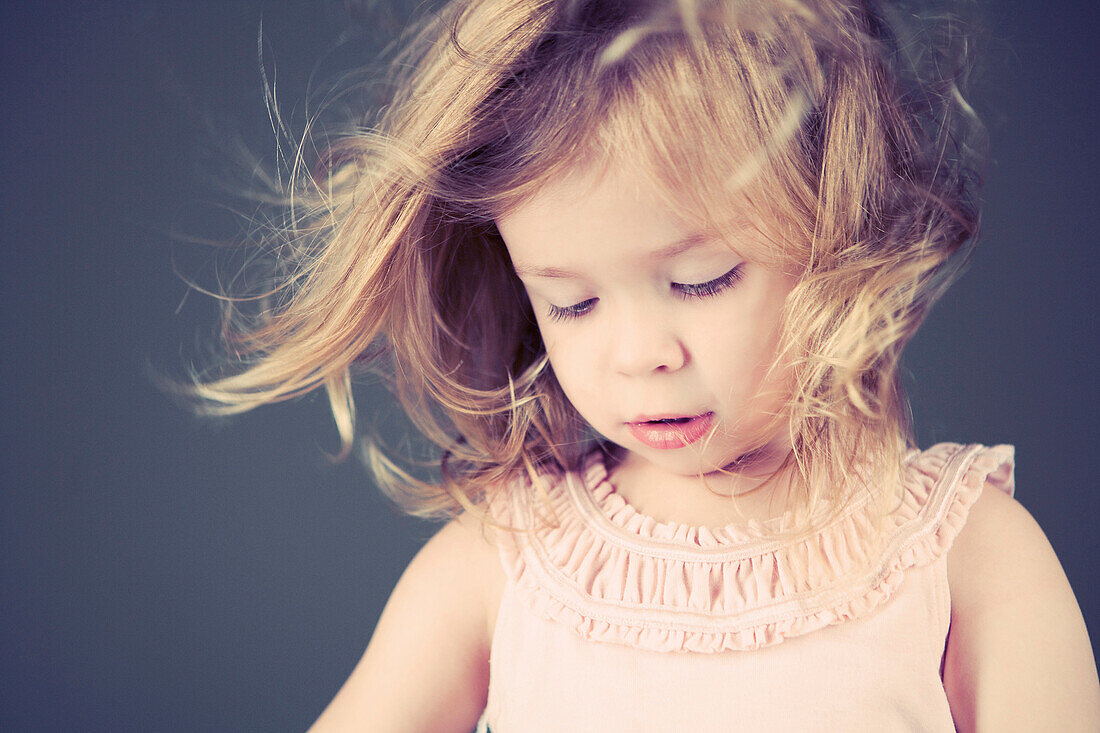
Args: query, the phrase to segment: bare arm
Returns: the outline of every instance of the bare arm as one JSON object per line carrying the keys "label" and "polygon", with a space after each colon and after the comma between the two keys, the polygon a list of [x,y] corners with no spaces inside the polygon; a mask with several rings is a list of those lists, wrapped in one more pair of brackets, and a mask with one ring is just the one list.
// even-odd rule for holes
{"label": "bare arm", "polygon": [[484,539],[477,521],[464,516],[450,522],[420,550],[408,566],[389,599],[365,653],[338,694],[310,730],[319,733],[342,731],[382,731],[395,733],[472,731],[485,705],[488,681],[489,634],[486,597],[488,568],[500,566],[493,549]]}
{"label": "bare arm", "polygon": [[952,608],[944,671],[944,684],[958,731],[964,733],[990,731],[1100,731],[1100,687],[1088,635],[1079,606],[1054,550],[1034,519],[1018,502],[987,484],[947,557]]}

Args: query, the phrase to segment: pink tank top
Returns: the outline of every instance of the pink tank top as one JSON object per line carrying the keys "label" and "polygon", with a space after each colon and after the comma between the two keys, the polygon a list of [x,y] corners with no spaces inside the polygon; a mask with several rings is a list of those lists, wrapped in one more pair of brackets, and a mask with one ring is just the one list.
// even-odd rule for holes
{"label": "pink tank top", "polygon": [[[901,505],[887,517],[881,555],[871,564],[855,562],[856,539],[869,531],[870,504],[858,501],[818,534],[802,543],[763,542],[733,527],[712,529],[656,521],[637,512],[614,491],[602,462],[594,456],[582,475],[544,482],[559,523],[501,541],[501,557],[508,577],[492,642],[488,702],[478,730],[496,733],[708,731],[955,731],[940,673],[951,611],[945,556],[987,480],[1008,494],[1013,493],[1013,447],[943,444],[909,455]],[[835,569],[863,567],[861,574],[833,573],[833,580],[814,582],[787,576],[782,553],[805,552],[807,542],[816,542]],[[505,519],[518,526],[533,527],[535,500],[504,507]]]}

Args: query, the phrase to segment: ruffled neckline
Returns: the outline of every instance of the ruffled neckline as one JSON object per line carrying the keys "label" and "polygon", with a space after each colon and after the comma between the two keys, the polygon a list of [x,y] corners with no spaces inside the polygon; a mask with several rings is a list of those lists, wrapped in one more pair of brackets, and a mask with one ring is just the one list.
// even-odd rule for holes
{"label": "ruffled neckline", "polygon": [[[639,511],[619,493],[609,479],[609,473],[601,453],[594,453],[589,458],[581,475],[567,474],[561,479],[577,507],[592,522],[592,530],[603,535],[610,541],[636,545],[643,552],[669,547],[681,552],[699,549],[701,557],[732,551],[747,555],[769,547],[776,548],[780,546],[775,540],[762,539],[761,536],[791,529],[795,519],[789,511],[767,520],[750,519],[746,523],[711,527],[656,519]],[[862,510],[870,496],[859,497],[843,510],[837,520],[852,512]],[[823,506],[814,515],[815,520],[821,520],[828,508]]]}
{"label": "ruffled neckline", "polygon": [[[713,528],[656,520],[639,512],[614,490],[601,457],[593,456],[579,475],[545,476],[538,487],[522,486],[512,493],[514,500],[493,510],[503,522],[527,530],[506,535],[501,543],[501,557],[519,596],[539,616],[564,623],[584,638],[657,651],[713,652],[761,648],[827,626],[870,614],[894,593],[908,569],[929,564],[946,553],[987,480],[1010,495],[1013,491],[1013,447],[943,443],[909,455],[898,507],[885,518],[878,553],[873,559],[866,554],[866,540],[876,532],[870,496],[858,497],[816,534],[797,540],[772,540],[755,536],[737,524]],[[788,529],[791,517],[787,514],[749,524],[750,531]],[[803,575],[791,568],[808,567]]]}

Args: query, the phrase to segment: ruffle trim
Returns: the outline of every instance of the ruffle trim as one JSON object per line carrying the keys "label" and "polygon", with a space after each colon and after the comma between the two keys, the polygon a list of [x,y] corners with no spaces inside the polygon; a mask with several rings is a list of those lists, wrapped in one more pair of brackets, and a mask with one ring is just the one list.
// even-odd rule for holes
{"label": "ruffle trim", "polygon": [[[875,535],[871,506],[866,500],[857,502],[818,533],[803,540],[786,543],[758,539],[735,527],[707,528],[657,521],[638,512],[613,490],[602,462],[596,456],[580,475],[542,481],[546,503],[536,498],[496,507],[498,519],[527,530],[503,535],[499,546],[504,566],[520,597],[538,616],[567,625],[583,638],[661,652],[714,652],[758,649],[831,625],[870,615],[895,593],[908,569],[932,563],[948,551],[987,481],[1011,496],[1013,491],[1014,448],[1007,445],[990,446],[943,443],[910,455],[900,505],[884,519],[881,544],[869,562],[866,539]],[[539,489],[514,492],[520,496],[534,496]],[[810,573],[799,575],[790,569],[808,566]],[[548,515],[558,520],[549,524],[536,518]]]}

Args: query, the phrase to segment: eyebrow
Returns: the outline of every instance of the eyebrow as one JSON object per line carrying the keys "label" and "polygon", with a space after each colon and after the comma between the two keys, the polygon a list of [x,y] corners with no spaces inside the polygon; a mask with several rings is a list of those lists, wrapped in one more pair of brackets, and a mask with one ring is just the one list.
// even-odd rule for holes
{"label": "eyebrow", "polygon": [[[655,251],[650,255],[653,259],[666,260],[676,256],[707,242],[710,238],[702,233],[691,233]],[[579,274],[567,269],[550,267],[514,265],[515,272],[519,276],[559,279],[580,278]]]}

